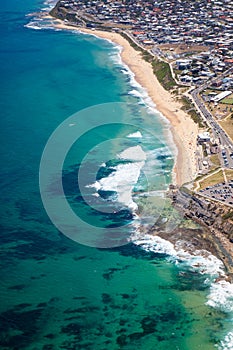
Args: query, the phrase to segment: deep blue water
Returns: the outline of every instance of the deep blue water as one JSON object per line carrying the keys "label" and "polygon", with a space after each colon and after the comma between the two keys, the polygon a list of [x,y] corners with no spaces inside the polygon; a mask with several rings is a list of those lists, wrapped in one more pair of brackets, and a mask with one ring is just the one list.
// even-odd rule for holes
{"label": "deep blue water", "polygon": [[[88,183],[92,184],[91,170],[97,160],[99,165],[97,181],[116,171],[115,165],[123,164],[116,155],[131,147],[137,147],[143,143],[143,150],[152,162],[154,155],[159,155],[163,162],[149,163],[151,172],[145,171],[135,186],[139,193],[146,183],[149,190],[164,189],[169,182],[173,162],[172,157],[162,155],[167,153],[171,155],[164,138],[168,127],[158,116],[140,112],[139,99],[127,93],[133,89],[129,83],[129,76],[121,72],[123,67],[112,59],[117,57],[117,49],[107,42],[88,36],[79,35],[63,31],[35,30],[23,26],[31,20],[24,15],[43,7],[43,2],[13,0],[1,4],[1,41],[0,60],[1,78],[0,97],[1,121],[0,134],[2,146],[1,153],[1,194],[0,198],[1,214],[1,283],[0,287],[1,305],[0,309],[1,327],[0,343],[2,349],[112,349],[180,349],[184,350],[213,349],[224,331],[225,314],[205,306],[207,292],[203,286],[203,278],[198,274],[191,274],[182,279],[176,266],[168,262],[163,255],[147,252],[132,244],[125,245],[111,249],[99,249],[79,244],[79,239],[71,240],[57,230],[50,220],[43,206],[39,189],[39,171],[41,156],[47,141],[54,130],[65,120],[74,114],[67,127],[78,133],[80,126],[89,128],[94,114],[82,111],[95,105],[94,115],[97,125],[102,125],[106,114],[111,116],[111,104],[102,106],[106,103],[114,103],[115,108],[121,109],[117,103],[131,103],[136,109],[131,114],[127,111],[112,121],[121,123],[92,131],[71,147],[64,164],[63,181],[64,190],[71,207],[82,218],[95,226],[116,227],[123,223],[131,225],[121,227],[121,234],[130,235],[134,229],[131,211],[125,206],[119,215],[106,215],[89,208],[81,197],[76,181],[79,167],[87,153],[90,172],[86,173]],[[48,170],[63,146],[65,136],[54,151],[54,159],[49,159]],[[144,134],[142,139],[126,139],[127,135],[139,130]],[[116,191],[98,192],[111,203]],[[142,200],[141,204],[148,213],[152,205]],[[81,224],[78,231],[82,237],[88,233]],[[95,204],[93,193],[86,188],[88,198]],[[106,167],[101,167],[101,162],[110,160]],[[59,192],[52,197],[59,203]]]}

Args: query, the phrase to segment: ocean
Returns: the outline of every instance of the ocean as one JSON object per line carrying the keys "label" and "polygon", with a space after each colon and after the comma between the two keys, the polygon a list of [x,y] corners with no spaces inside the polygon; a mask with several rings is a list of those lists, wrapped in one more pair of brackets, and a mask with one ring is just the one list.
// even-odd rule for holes
{"label": "ocean", "polygon": [[120,59],[120,48],[105,40],[76,32],[55,30],[49,20],[39,18],[36,12],[53,5],[36,0],[20,2],[13,0],[1,4],[1,120],[1,222],[0,347],[5,350],[16,349],[38,350],[77,349],[103,350],[134,349],[156,350],[171,349],[190,350],[233,349],[233,286],[227,282],[215,282],[216,278],[225,274],[222,263],[209,253],[197,252],[187,253],[181,247],[147,233],[154,224],[161,221],[170,231],[185,219],[177,214],[163,195],[171,182],[176,149],[173,144],[169,124],[157,110],[143,88],[136,82],[133,75]]}

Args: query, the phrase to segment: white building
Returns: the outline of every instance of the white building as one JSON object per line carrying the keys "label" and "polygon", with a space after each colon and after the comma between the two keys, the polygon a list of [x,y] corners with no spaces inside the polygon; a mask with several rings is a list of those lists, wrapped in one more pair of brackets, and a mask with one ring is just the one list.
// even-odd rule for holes
{"label": "white building", "polygon": [[220,101],[226,97],[232,94],[232,91],[224,91],[220,93],[215,96],[210,100],[214,102],[218,102]]}
{"label": "white building", "polygon": [[209,132],[202,132],[204,133],[199,133],[198,136],[198,142],[210,142],[210,136]]}

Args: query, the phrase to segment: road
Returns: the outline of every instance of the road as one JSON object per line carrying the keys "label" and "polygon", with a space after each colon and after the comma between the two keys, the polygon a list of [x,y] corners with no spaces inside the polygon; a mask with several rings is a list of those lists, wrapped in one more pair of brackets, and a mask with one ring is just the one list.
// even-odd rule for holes
{"label": "road", "polygon": [[[223,168],[233,168],[233,142],[215,119],[208,109],[206,107],[202,100],[199,96],[200,92],[207,88],[216,81],[220,79],[220,76],[210,79],[202,85],[194,89],[189,92],[197,108],[200,112],[204,119],[211,129],[213,134],[214,138],[219,140],[221,151],[220,158],[221,164]],[[157,57],[161,57],[162,51],[158,47],[154,47],[152,50],[148,50],[151,54]],[[140,45],[134,37],[128,31],[124,31],[132,41],[143,49],[146,49],[141,45]],[[226,76],[233,71],[233,66],[228,69],[221,75],[221,79]],[[176,81],[172,68],[170,64],[171,71]]]}
{"label": "road", "polygon": [[[233,153],[233,142],[219,124],[214,118],[213,116],[206,107],[202,100],[199,96],[200,92],[209,87],[214,81],[219,80],[219,77],[207,82],[199,87],[193,89],[190,93],[198,109],[201,113],[204,119],[211,128],[215,139],[219,139],[221,150],[221,162],[223,167],[228,168],[233,168],[233,155],[231,156]],[[231,68],[224,72],[222,76],[226,76],[233,70],[232,66]]]}

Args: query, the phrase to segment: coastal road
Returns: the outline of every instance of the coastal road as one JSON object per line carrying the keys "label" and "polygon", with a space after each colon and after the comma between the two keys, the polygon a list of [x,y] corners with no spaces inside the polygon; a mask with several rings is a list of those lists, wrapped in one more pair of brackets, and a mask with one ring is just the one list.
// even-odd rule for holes
{"label": "coastal road", "polygon": [[[219,124],[214,118],[213,116],[206,107],[202,100],[199,96],[199,93],[208,87],[210,83],[210,81],[201,86],[196,88],[191,91],[190,90],[190,94],[199,111],[200,111],[204,119],[211,128],[215,139],[218,139],[220,144],[221,150],[221,161],[222,165],[226,168],[233,168],[233,156],[230,155],[233,153],[233,143],[229,136],[226,133]],[[232,69],[231,67],[229,70],[224,73],[224,76],[228,74]],[[215,80],[217,79],[215,78],[211,83]]]}

